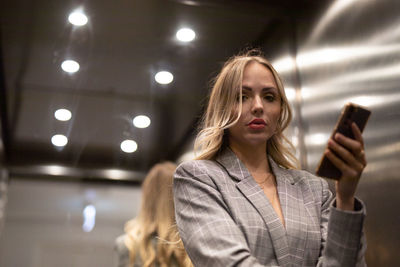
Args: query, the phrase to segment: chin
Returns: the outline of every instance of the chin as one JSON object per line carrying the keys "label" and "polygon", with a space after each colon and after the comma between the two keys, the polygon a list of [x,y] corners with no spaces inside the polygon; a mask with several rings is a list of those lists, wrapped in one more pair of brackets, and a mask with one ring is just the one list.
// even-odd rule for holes
{"label": "chin", "polygon": [[264,137],[263,138],[259,137],[255,138],[254,137],[252,138],[247,139],[247,143],[252,146],[259,146],[266,145],[267,143],[268,138]]}

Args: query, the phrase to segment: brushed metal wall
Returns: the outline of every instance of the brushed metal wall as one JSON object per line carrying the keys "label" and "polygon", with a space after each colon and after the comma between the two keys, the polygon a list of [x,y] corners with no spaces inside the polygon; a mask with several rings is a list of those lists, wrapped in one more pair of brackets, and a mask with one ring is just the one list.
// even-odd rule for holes
{"label": "brushed metal wall", "polygon": [[[297,40],[295,40],[296,52],[291,54],[281,54],[273,63],[286,81],[286,87],[293,87],[297,93],[296,104],[300,106],[297,116],[301,117],[300,135],[304,144],[301,153],[306,159],[303,163],[303,167],[314,172],[343,105],[349,101],[369,107],[373,111],[364,133],[368,165],[361,179],[357,194],[367,205],[367,219],[365,229],[368,241],[367,262],[369,266],[400,266],[400,260],[397,254],[400,247],[400,215],[399,211],[400,197],[400,0],[342,0],[334,1],[328,6],[312,21],[295,24]],[[297,75],[298,79],[293,79]]]}

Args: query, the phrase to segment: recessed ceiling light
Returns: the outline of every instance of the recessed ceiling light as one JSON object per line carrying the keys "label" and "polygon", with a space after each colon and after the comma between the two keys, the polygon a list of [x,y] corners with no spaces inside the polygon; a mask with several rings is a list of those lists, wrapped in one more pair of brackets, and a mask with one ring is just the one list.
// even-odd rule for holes
{"label": "recessed ceiling light", "polygon": [[70,73],[74,73],[78,71],[80,67],[78,62],[77,62],[73,60],[66,60],[62,62],[61,67],[64,71]]}
{"label": "recessed ceiling light", "polygon": [[171,73],[167,71],[159,71],[155,76],[155,80],[160,84],[168,84],[172,82],[173,81],[173,77],[172,73]]}
{"label": "recessed ceiling light", "polygon": [[144,115],[138,115],[140,116],[136,116],[133,120],[133,125],[138,128],[146,128],[150,125],[151,121],[150,118]]}
{"label": "recessed ceiling light", "polygon": [[68,142],[68,138],[66,136],[59,134],[55,135],[51,138],[51,141],[54,146],[61,147],[65,146]]}
{"label": "recessed ceiling light", "polygon": [[125,141],[121,142],[120,146],[121,150],[127,153],[132,153],[136,151],[137,149],[137,143],[135,141],[131,140],[123,140]]}
{"label": "recessed ceiling light", "polygon": [[67,121],[71,119],[72,115],[72,114],[69,110],[65,109],[59,109],[55,111],[54,115],[57,120],[63,121]]}
{"label": "recessed ceiling light", "polygon": [[179,30],[178,30],[176,34],[177,39],[180,41],[184,42],[188,42],[193,41],[196,35],[194,31],[192,29],[188,28],[183,28]]}
{"label": "recessed ceiling light", "polygon": [[70,23],[76,26],[81,26],[85,25],[88,21],[88,19],[86,15],[83,12],[79,11],[74,11],[69,15],[68,19]]}

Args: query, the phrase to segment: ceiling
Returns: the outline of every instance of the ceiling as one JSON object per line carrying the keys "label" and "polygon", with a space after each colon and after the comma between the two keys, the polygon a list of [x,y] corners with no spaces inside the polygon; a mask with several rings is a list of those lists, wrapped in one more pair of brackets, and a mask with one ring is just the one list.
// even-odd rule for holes
{"label": "ceiling", "polygon": [[[190,144],[209,89],[209,82],[218,71],[224,60],[246,47],[259,46],[272,51],[280,46],[270,37],[279,32],[279,23],[284,20],[311,12],[319,7],[323,1],[299,0],[247,1],[231,0],[209,1],[159,0],[73,1],[16,0],[1,2],[1,122],[3,144],[2,157],[13,175],[87,178],[138,181],[153,164],[163,160],[176,161]],[[90,18],[87,25],[76,27],[68,22],[68,14],[79,7]],[[191,43],[184,43],[177,40],[175,36],[177,29],[190,26],[196,33],[196,37]],[[160,85],[153,78],[160,69],[170,71],[174,76],[173,82],[167,85]],[[76,60],[80,65],[79,71],[69,75],[59,67],[66,58]],[[150,127],[143,129],[134,127],[131,120],[138,115],[147,115],[151,120]],[[136,140],[138,147],[134,153],[125,153],[120,148],[120,143],[126,139]],[[59,108],[70,109],[73,117],[68,121],[57,121],[53,114]],[[52,146],[51,137],[56,134],[63,134],[69,139],[65,147]]]}

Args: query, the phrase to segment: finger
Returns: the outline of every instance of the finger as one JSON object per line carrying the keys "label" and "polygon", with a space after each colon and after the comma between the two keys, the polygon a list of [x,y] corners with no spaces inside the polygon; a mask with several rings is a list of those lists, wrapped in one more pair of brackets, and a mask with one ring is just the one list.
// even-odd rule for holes
{"label": "finger", "polygon": [[359,128],[356,123],[353,122],[351,125],[352,131],[355,138],[355,140],[359,141],[364,149],[364,144],[362,134]]}
{"label": "finger", "polygon": [[357,125],[357,124],[353,122],[351,126],[352,128],[353,133],[356,140],[360,142],[361,146],[361,151],[358,153],[357,158],[366,166],[367,163],[366,160],[365,152],[364,147],[364,142],[361,131]]}
{"label": "finger", "polygon": [[344,147],[334,141],[334,140],[330,139],[328,143],[328,145],[329,149],[333,151],[341,160],[348,164],[350,168],[354,168],[358,171],[360,171],[365,167],[366,163],[363,151],[356,155]]}
{"label": "finger", "polygon": [[325,153],[327,157],[332,163],[335,166],[341,171],[342,175],[342,177],[344,176],[353,177],[357,177],[359,176],[359,172],[349,167],[346,162],[345,162],[340,158],[335,155],[332,151],[328,150]]}
{"label": "finger", "polygon": [[345,136],[342,134],[338,133],[334,135],[334,140],[342,146],[351,151],[354,155],[354,156],[358,157],[362,154],[363,148],[363,146],[361,142]]}

